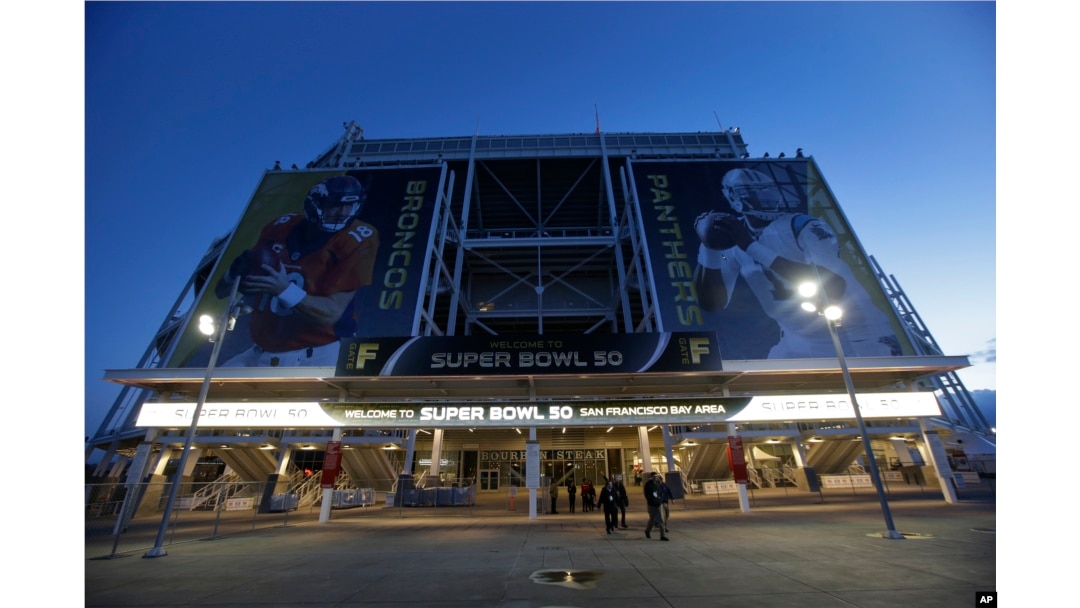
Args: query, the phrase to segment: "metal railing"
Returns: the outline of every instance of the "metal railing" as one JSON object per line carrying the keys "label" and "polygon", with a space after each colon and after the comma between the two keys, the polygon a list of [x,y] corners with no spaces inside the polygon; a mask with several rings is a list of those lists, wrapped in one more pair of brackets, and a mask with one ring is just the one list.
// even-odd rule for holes
{"label": "metal railing", "polygon": [[[322,489],[318,504],[302,505],[297,498],[301,483],[289,478],[270,489],[265,482],[223,482],[216,485],[231,488],[216,492],[218,498],[211,508],[209,499],[196,509],[173,509],[164,544],[166,552],[171,545],[198,540],[212,540],[273,528],[320,522]],[[516,510],[507,499],[512,489],[508,487],[483,492],[471,479],[444,487],[409,487],[400,492],[376,491],[374,487],[390,488],[395,479],[365,480],[368,488],[342,488],[335,485],[330,517],[337,521],[360,521],[364,518],[451,516],[492,516],[529,517],[528,489],[518,488]],[[153,546],[164,512],[163,497],[168,495],[168,482],[130,484],[108,483],[85,486],[85,538],[87,559],[106,559],[125,554],[143,554]],[[811,492],[794,487],[772,488],[747,487],[751,506],[808,504],[826,501],[875,500],[874,489],[854,484],[834,488],[823,484],[821,491]],[[694,490],[672,504],[672,510],[739,508],[739,486],[731,479],[687,479],[686,488]],[[939,484],[914,484],[886,477],[886,488],[891,499],[942,499]],[[994,500],[994,478],[980,480],[976,478],[956,490],[960,500]],[[645,511],[638,486],[632,487],[630,512]],[[537,491],[538,513],[544,517],[550,500],[546,492]],[[183,484],[177,500],[194,500],[194,484]],[[560,497],[560,505],[567,504],[565,495]]]}
{"label": "metal railing", "polygon": [[189,511],[200,508],[214,508],[223,500],[235,495],[246,487],[238,476],[233,472],[228,472],[212,482],[195,491],[187,507]]}
{"label": "metal railing", "polygon": [[764,487],[764,482],[761,474],[757,469],[753,468],[748,468],[747,472],[749,483],[754,485],[756,487],[760,488]]}
{"label": "metal railing", "polygon": [[[204,484],[185,482],[181,484],[164,546],[195,540],[214,539],[244,532],[305,522],[319,522],[325,492],[321,486],[321,474],[306,475],[301,471],[287,476],[270,490],[265,482],[237,482],[226,477]],[[85,485],[85,529],[86,553],[89,558],[105,558],[149,550],[154,544],[157,531],[160,527],[171,482],[126,484],[116,482]],[[402,517],[405,512],[424,513],[425,507],[438,508],[444,515],[450,512],[470,516],[477,499],[477,489],[470,479],[446,486],[414,487],[401,493],[377,491],[373,487],[391,487],[397,480],[366,480],[371,487],[362,488],[352,487],[346,477],[337,479],[332,494],[331,511],[339,514],[334,517],[369,516],[377,512]]]}

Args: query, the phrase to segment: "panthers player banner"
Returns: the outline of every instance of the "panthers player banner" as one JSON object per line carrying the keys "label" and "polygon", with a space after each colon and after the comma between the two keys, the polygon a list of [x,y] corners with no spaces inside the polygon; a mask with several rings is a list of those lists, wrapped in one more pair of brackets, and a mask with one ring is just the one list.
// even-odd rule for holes
{"label": "panthers player banner", "polygon": [[708,330],[717,332],[720,349],[726,359],[783,359],[835,357],[835,351],[825,320],[802,309],[798,286],[812,280],[844,311],[838,332],[847,357],[912,355],[916,354],[849,225],[811,159],[773,160],[763,159],[751,161],[629,161],[628,170],[638,205],[662,331]]}
{"label": "panthers player banner", "polygon": [[707,332],[679,332],[605,335],[600,337],[573,334],[563,335],[436,336],[387,338],[358,338],[345,341],[340,352],[336,376],[419,376],[581,374],[716,371],[723,370],[715,334]]}
{"label": "panthers player banner", "polygon": [[[219,367],[333,367],[337,363],[340,340],[358,336],[412,335],[421,300],[420,286],[424,262],[429,257],[434,213],[445,176],[442,167],[376,168],[342,171],[267,171],[233,233],[190,318],[208,315],[219,320],[225,311],[231,287],[236,283],[244,310],[222,343]],[[191,320],[167,361],[169,367],[202,367],[208,364],[212,346]]]}

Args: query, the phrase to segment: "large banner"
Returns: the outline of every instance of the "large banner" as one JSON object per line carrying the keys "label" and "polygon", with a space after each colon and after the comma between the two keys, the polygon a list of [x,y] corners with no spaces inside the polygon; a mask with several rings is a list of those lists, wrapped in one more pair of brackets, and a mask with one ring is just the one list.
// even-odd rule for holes
{"label": "large banner", "polygon": [[673,333],[621,334],[597,336],[585,335],[497,336],[358,338],[345,341],[340,352],[336,376],[433,376],[466,375],[593,374],[619,373],[721,371],[722,362],[715,335],[707,331]]}
{"label": "large banner", "polygon": [[831,357],[836,355],[825,320],[801,307],[798,285],[809,280],[821,287],[826,303],[839,305],[843,310],[839,333],[847,357],[915,355],[913,350],[864,253],[811,159],[766,161],[631,161],[629,167],[638,204],[663,331],[711,330],[717,332],[720,348],[726,359],[777,359]]}
{"label": "large banner", "polygon": [[[340,341],[355,336],[412,335],[420,298],[420,282],[432,232],[432,222],[443,175],[440,167],[376,169],[348,171],[274,171],[266,173],[241,219],[194,312],[193,320],[204,314],[220,320],[235,282],[245,311],[223,341],[218,365],[224,367],[331,367],[337,364]],[[201,367],[207,365],[212,347],[192,321],[169,359],[169,367]]]}

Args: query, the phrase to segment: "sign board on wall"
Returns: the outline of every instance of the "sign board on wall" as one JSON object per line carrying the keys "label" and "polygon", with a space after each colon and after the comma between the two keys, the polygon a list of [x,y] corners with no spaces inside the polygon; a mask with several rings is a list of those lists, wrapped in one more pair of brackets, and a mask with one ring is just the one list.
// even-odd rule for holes
{"label": "sign board on wall", "polygon": [[[444,402],[436,404],[400,403],[327,403],[305,402],[231,403],[205,403],[198,422],[199,428],[230,427],[253,428],[325,428],[329,427],[418,428],[621,425],[662,424],[689,424],[786,420],[854,419],[854,411],[846,395],[804,395],[800,396],[664,400],[621,400],[478,403],[474,402]],[[906,418],[942,415],[934,393],[900,393],[870,393],[858,395],[863,418]],[[189,428],[196,404],[175,402],[157,403],[144,403],[136,423],[137,427]]]}
{"label": "sign board on wall", "polygon": [[748,483],[748,473],[743,444],[741,436],[729,436],[727,448],[728,457],[734,477],[736,483],[744,484]]}
{"label": "sign board on wall", "polygon": [[328,441],[325,453],[321,481],[321,488],[325,489],[335,487],[335,482],[340,470],[342,443],[341,441]]}
{"label": "sign board on wall", "polygon": [[335,376],[450,376],[466,374],[505,375],[576,373],[581,374],[718,371],[723,369],[716,335],[711,332],[681,332],[677,333],[645,333],[596,336],[578,335],[510,336],[446,336],[358,338],[343,341]]}
{"label": "sign board on wall", "polygon": [[531,440],[526,442],[526,487],[532,489],[536,489],[540,488],[540,471],[541,467],[540,450],[540,446],[539,441]]}

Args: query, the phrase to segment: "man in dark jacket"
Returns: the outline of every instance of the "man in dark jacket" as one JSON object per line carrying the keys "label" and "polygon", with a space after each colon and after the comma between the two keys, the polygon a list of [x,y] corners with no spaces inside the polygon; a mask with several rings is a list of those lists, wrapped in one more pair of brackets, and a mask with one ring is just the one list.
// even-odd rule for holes
{"label": "man in dark jacket", "polygon": [[609,478],[600,493],[598,499],[603,510],[607,534],[611,534],[614,529],[616,529],[618,521],[618,506],[621,501],[621,497],[613,482]]}
{"label": "man in dark jacket", "polygon": [[669,532],[669,517],[670,503],[673,498],[670,488],[663,479],[663,477],[658,475],[658,480],[660,491],[661,506],[660,507],[660,514],[664,532]]}
{"label": "man in dark jacket", "polygon": [[615,481],[615,487],[622,499],[618,503],[619,510],[621,517],[621,528],[628,528],[626,521],[626,510],[629,504],[627,491],[622,481],[621,476],[618,476]]}
{"label": "man in dark jacket", "polygon": [[644,486],[644,496],[646,500],[649,520],[645,530],[645,534],[647,538],[651,538],[650,532],[654,526],[660,529],[661,541],[667,541],[666,531],[663,525],[661,510],[663,491],[658,473],[652,472]]}

